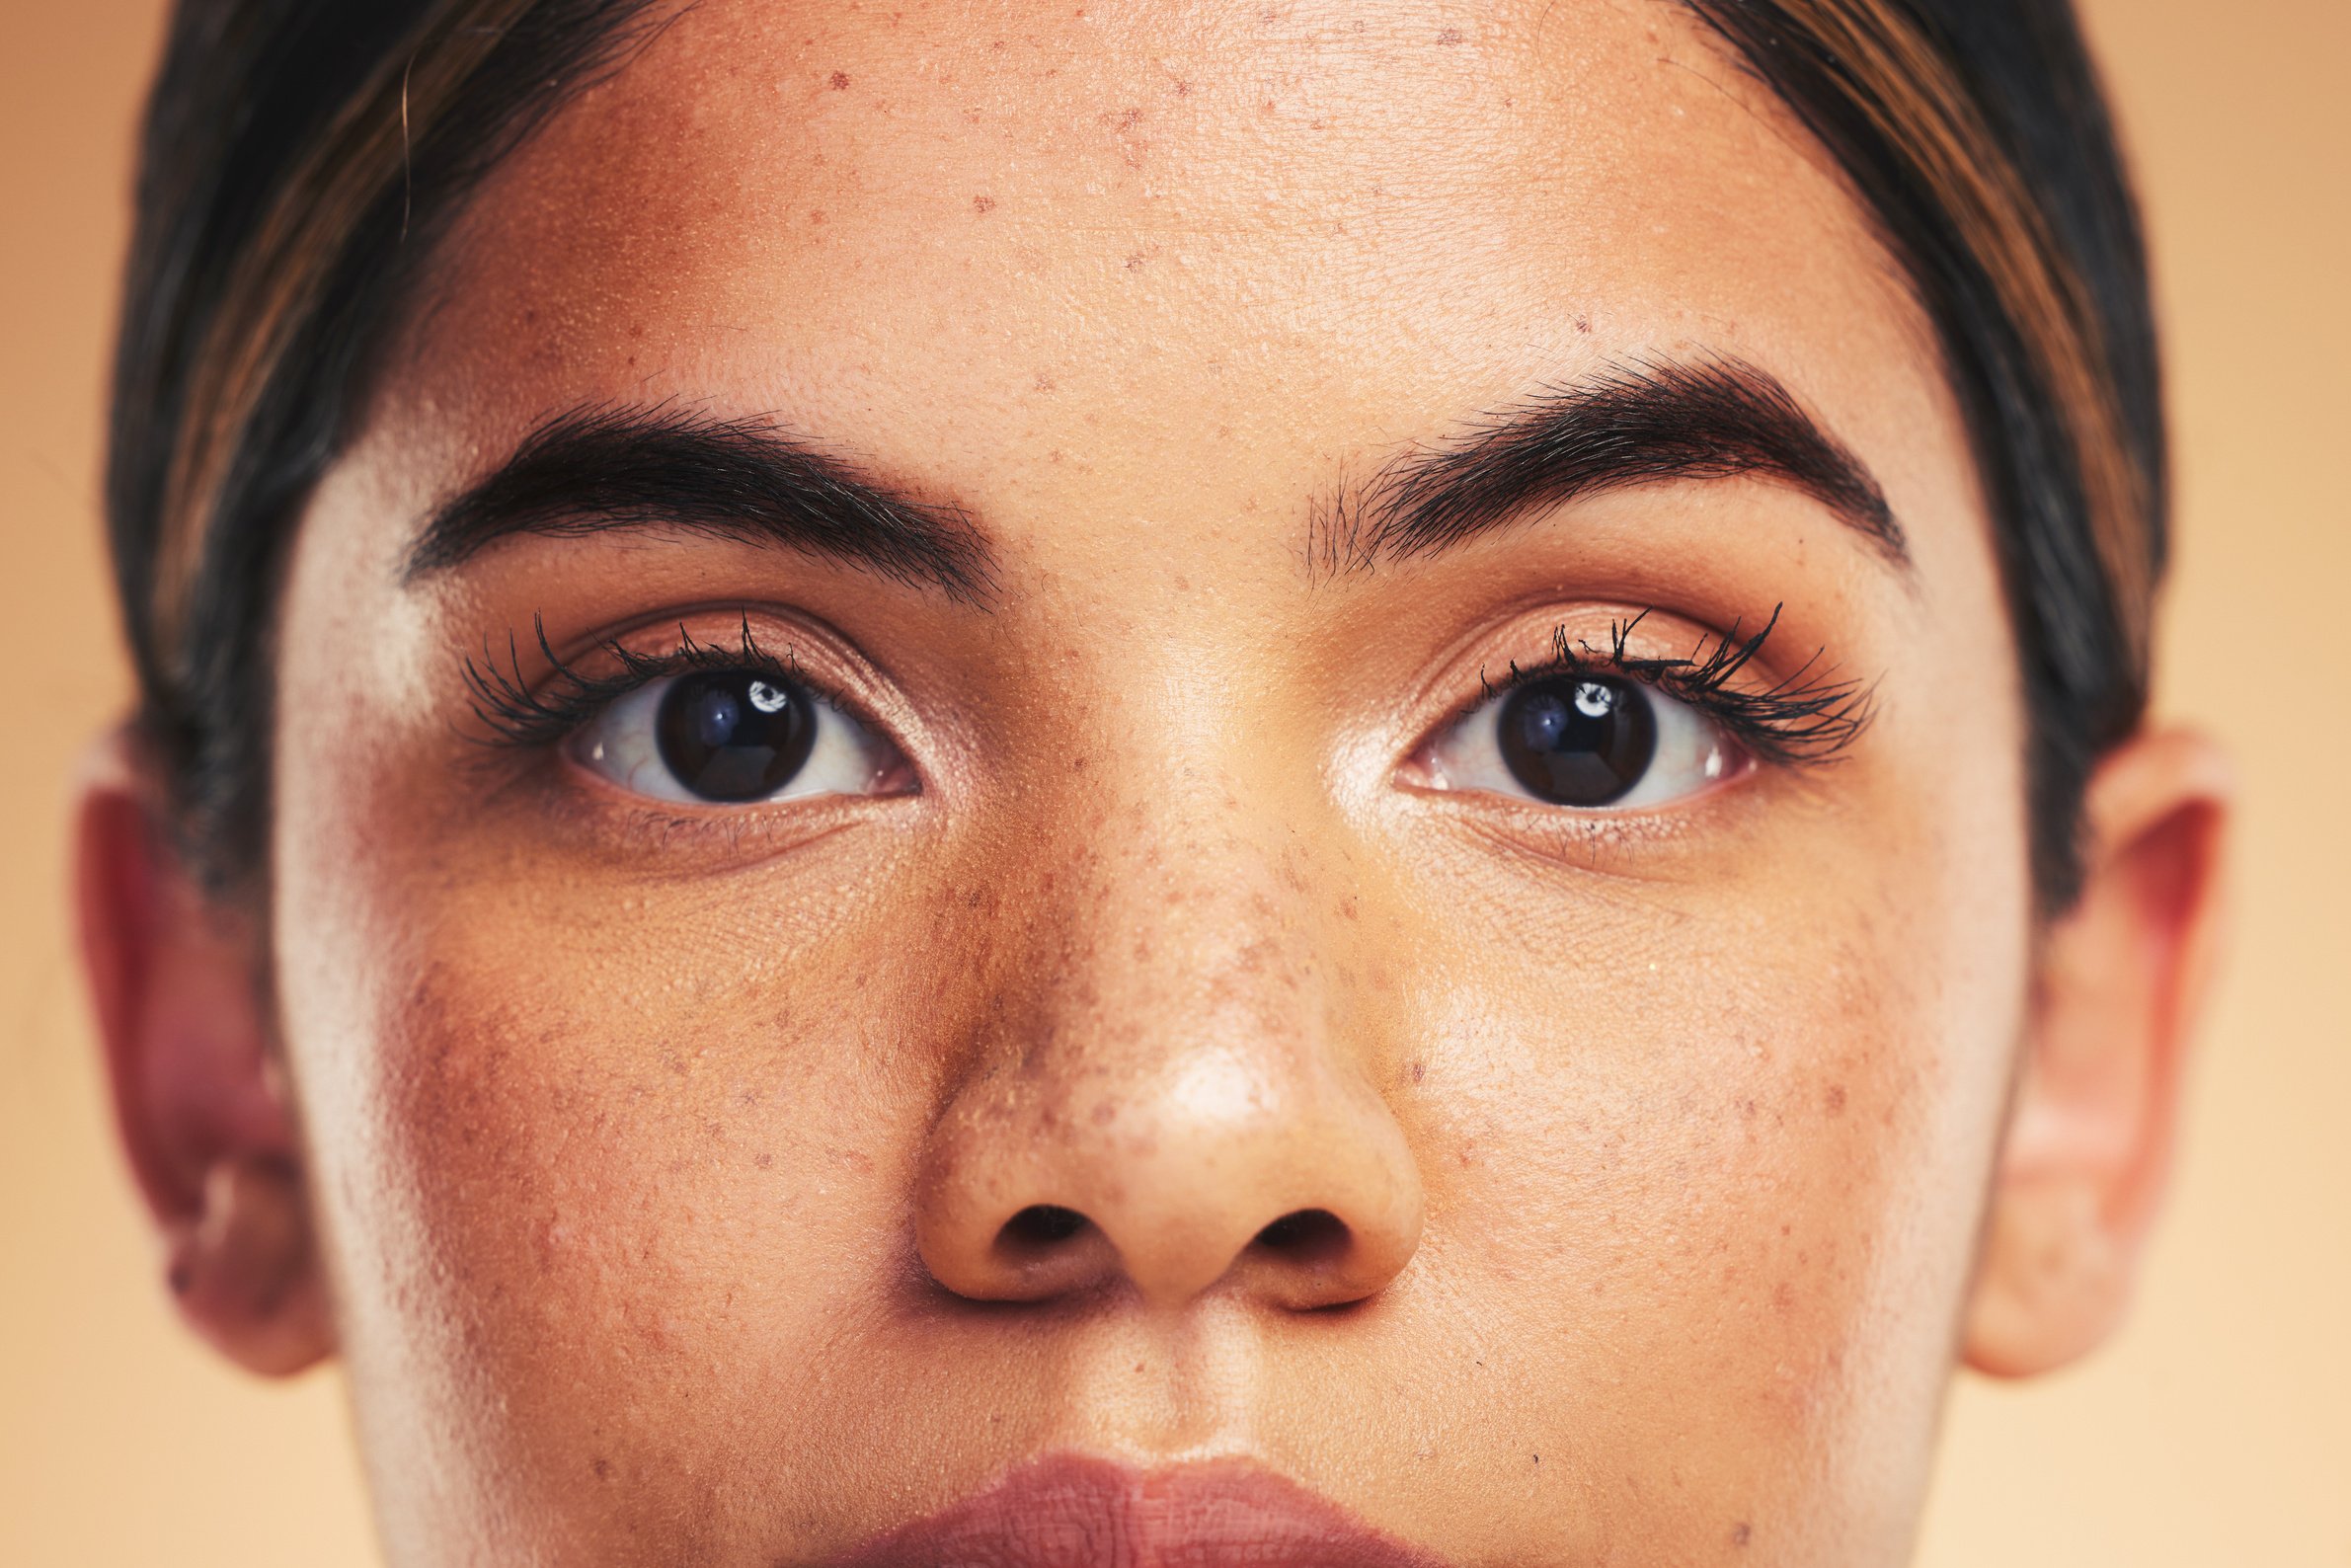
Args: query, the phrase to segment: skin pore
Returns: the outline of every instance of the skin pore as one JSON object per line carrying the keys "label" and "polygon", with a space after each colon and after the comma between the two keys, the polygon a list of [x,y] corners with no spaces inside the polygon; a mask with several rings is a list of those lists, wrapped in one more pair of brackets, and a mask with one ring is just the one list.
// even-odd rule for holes
{"label": "skin pore", "polygon": [[[2110,758],[2091,791],[2088,893],[2052,928],[2033,918],[2016,666],[1968,440],[1920,311],[1824,156],[1684,13],[1653,0],[1450,7],[850,7],[702,0],[490,177],[386,353],[365,418],[304,515],[282,600],[268,911],[206,910],[151,846],[135,767],[96,776],[84,820],[84,912],[125,1135],[195,1322],[267,1371],[343,1357],[390,1555],[396,1563],[819,1563],[1051,1453],[1160,1468],[1240,1459],[1295,1481],[1399,1541],[1459,1564],[1898,1564],[1907,1554],[1953,1361],[2027,1373],[2086,1350],[2118,1313],[2167,1153],[2179,1050],[2210,948],[2223,780],[2199,744],[2144,737]],[[1746,743],[1642,804],[1587,811],[1513,796],[1476,771],[1473,716],[1564,649],[1603,671],[1705,655],[1769,624],[1732,691],[1853,683],[1852,734],[1811,755]],[[594,737],[624,746],[622,695],[574,738],[500,736],[496,701],[618,687],[636,662],[752,655],[822,696],[845,785],[743,806],[654,798],[591,766]],[[1526,490],[1444,547],[1348,548],[1514,416],[1718,376],[1770,393],[1818,450]],[[515,454],[583,427],[735,432],[738,458],[866,487],[961,552],[962,579],[821,546],[838,508],[786,529],[720,484],[516,520]]]}

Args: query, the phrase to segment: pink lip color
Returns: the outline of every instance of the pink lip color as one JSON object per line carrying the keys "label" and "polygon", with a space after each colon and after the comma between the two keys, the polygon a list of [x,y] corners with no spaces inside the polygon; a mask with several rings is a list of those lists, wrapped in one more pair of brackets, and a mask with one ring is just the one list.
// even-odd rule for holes
{"label": "pink lip color", "polygon": [[1443,1568],[1440,1560],[1375,1533],[1333,1505],[1279,1477],[1245,1462],[1227,1460],[1144,1474],[1102,1459],[1057,1454],[1023,1466],[972,1498],[871,1540],[829,1564],[829,1568]]}

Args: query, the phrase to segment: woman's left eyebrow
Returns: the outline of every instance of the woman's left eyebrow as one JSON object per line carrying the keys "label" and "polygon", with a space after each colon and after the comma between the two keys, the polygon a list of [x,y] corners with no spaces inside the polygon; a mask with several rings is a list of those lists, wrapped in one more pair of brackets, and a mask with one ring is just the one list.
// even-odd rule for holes
{"label": "woman's left eyebrow", "polygon": [[1312,510],[1307,552],[1308,567],[1321,577],[1341,577],[1378,564],[1432,556],[1545,508],[1603,492],[1648,484],[1757,476],[1782,481],[1815,498],[1870,545],[1872,552],[1906,578],[1914,568],[1905,536],[1876,479],[1861,460],[1811,417],[1776,377],[1740,359],[1712,355],[1691,361],[1646,360],[1615,364],[1593,377],[1545,391],[1475,426],[1465,438],[1409,454],[1384,468],[1370,484],[1341,490]]}

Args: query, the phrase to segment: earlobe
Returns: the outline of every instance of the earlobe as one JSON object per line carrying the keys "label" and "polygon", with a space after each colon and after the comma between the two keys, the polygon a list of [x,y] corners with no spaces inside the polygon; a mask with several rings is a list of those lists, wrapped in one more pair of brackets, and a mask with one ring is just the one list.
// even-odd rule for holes
{"label": "earlobe", "polygon": [[167,1281],[190,1325],[233,1360],[253,1371],[275,1375],[298,1371],[332,1352],[332,1332],[285,1092],[272,1056],[262,996],[260,939],[254,923],[206,897],[180,864],[156,826],[150,790],[123,739],[103,742],[84,770],[76,812],[77,901],[83,951],[122,1147],[167,1251]]}
{"label": "earlobe", "polygon": [[2161,1195],[2175,1139],[2186,1049],[2208,982],[2222,928],[2221,860],[2232,786],[2224,758],[2201,738],[2169,732],[2139,737],[2106,757],[2092,781],[2085,802],[2085,879],[2080,899],[2044,934],[2032,1015],[1963,1341],[1966,1362],[1995,1375],[2024,1376],[2055,1369],[2087,1353],[2111,1333],[2128,1305],[2140,1255]]}

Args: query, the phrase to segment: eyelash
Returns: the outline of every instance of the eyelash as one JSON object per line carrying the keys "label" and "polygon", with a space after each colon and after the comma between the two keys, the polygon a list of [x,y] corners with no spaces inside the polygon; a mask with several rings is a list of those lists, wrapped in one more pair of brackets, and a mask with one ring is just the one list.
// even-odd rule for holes
{"label": "eyelash", "polygon": [[[1820,651],[1782,680],[1763,690],[1743,690],[1731,684],[1775,629],[1783,606],[1775,605],[1763,628],[1743,639],[1740,622],[1685,659],[1644,659],[1627,654],[1628,640],[1651,610],[1611,624],[1605,653],[1555,626],[1552,659],[1526,668],[1514,662],[1499,684],[1480,675],[1485,700],[1540,679],[1605,671],[1642,681],[1701,711],[1760,759],[1786,765],[1816,765],[1837,760],[1860,736],[1872,718],[1871,690],[1861,682],[1819,667]],[[677,648],[661,655],[641,655],[608,638],[596,646],[620,667],[615,675],[587,675],[553,651],[541,618],[534,616],[534,638],[553,674],[535,689],[522,677],[518,647],[511,638],[505,667],[486,646],[482,663],[467,659],[463,673],[474,715],[490,731],[489,745],[516,748],[542,747],[563,741],[622,696],[655,680],[696,669],[755,669],[815,690],[789,653],[779,660],[758,646],[744,615],[736,648],[700,643],[680,624]]]}
{"label": "eyelash", "polygon": [[1860,736],[1872,718],[1872,691],[1859,680],[1837,677],[1834,667],[1820,668],[1821,650],[1773,685],[1757,691],[1731,684],[1774,631],[1784,605],[1775,605],[1763,628],[1743,638],[1741,621],[1709,643],[1703,637],[1687,659],[1650,659],[1627,655],[1627,641],[1651,611],[1646,608],[1626,622],[1611,622],[1606,652],[1569,636],[1565,625],[1553,628],[1553,658],[1528,669],[1514,663],[1499,685],[1480,676],[1486,699],[1528,683],[1562,676],[1608,672],[1638,680],[1690,705],[1718,725],[1761,760],[1791,766],[1824,764],[1838,759]]}
{"label": "eyelash", "polygon": [[751,634],[746,615],[742,620],[739,647],[700,643],[680,624],[677,648],[659,656],[637,653],[608,638],[595,646],[620,668],[612,675],[586,675],[552,649],[541,618],[534,616],[534,637],[553,673],[534,689],[521,674],[518,646],[510,637],[505,667],[486,646],[481,664],[469,658],[462,671],[475,717],[491,732],[487,744],[503,747],[535,748],[562,742],[623,696],[655,680],[697,669],[751,669],[799,684],[821,700],[832,700],[801,672],[789,650],[780,661],[760,648]]}

